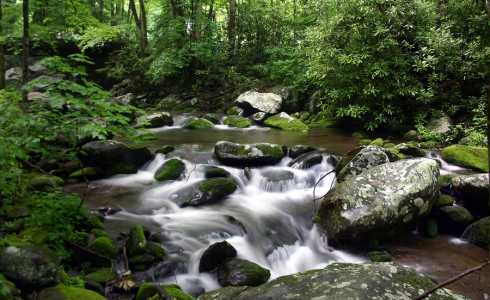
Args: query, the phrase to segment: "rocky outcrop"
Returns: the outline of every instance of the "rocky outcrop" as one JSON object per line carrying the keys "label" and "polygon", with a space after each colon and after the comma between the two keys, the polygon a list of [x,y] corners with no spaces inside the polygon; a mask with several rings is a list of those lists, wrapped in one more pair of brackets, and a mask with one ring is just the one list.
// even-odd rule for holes
{"label": "rocky outcrop", "polygon": [[239,96],[235,101],[236,105],[244,110],[245,115],[248,116],[254,113],[259,112],[263,112],[269,114],[275,114],[279,112],[281,108],[282,102],[282,97],[279,95],[271,93],[261,93],[254,91],[247,91]]}
{"label": "rocky outcrop", "polygon": [[318,212],[317,219],[330,241],[355,242],[371,239],[385,239],[405,228],[421,217],[429,213],[438,195],[438,186],[437,181],[439,174],[439,167],[435,160],[420,158],[422,159],[404,160],[380,165],[367,170],[359,175],[350,177],[336,186],[322,201]]}
{"label": "rocky outcrop", "polygon": [[83,145],[78,155],[84,166],[93,167],[97,168],[98,171],[105,176],[109,176],[117,174],[127,174],[134,173],[147,162],[153,158],[153,154],[146,148],[132,148],[120,142],[109,140],[103,141],[93,141]]}
{"label": "rocky outcrop", "polygon": [[357,149],[348,153],[346,157],[342,160],[337,168],[337,180],[341,181],[345,179],[350,176],[355,176],[360,174],[364,171],[376,166],[384,164],[390,162],[389,158],[384,149],[380,147],[371,145],[366,147]]}
{"label": "rocky outcrop", "polygon": [[463,202],[465,207],[473,214],[478,217],[488,216],[490,214],[488,198],[489,188],[488,174],[476,174],[474,175],[461,175],[453,177],[451,181],[453,189],[458,199]]}
{"label": "rocky outcrop", "polygon": [[[198,300],[227,300],[231,299],[238,300],[279,300],[284,299],[293,300],[316,299],[320,300],[327,299],[378,299],[382,300],[399,299],[409,300],[414,299],[423,292],[433,287],[435,283],[427,277],[417,274],[414,270],[392,263],[368,263],[362,264],[334,263],[321,270],[313,270],[301,273],[280,277],[257,287],[242,288],[238,287],[229,287],[210,292],[200,296]],[[449,300],[466,299],[446,289],[441,289],[428,299]]]}
{"label": "rocky outcrop", "polygon": [[44,249],[33,246],[26,246],[18,247],[10,246],[3,249],[0,254],[0,271],[3,275],[16,284],[21,290],[30,291],[56,284],[59,280],[58,275],[59,270],[57,262],[53,260],[50,254]]}
{"label": "rocky outcrop", "polygon": [[285,155],[285,151],[282,146],[274,144],[263,143],[257,144],[239,144],[223,141],[217,143],[214,148],[215,157],[222,163],[226,165],[237,166],[260,166],[278,164]]}

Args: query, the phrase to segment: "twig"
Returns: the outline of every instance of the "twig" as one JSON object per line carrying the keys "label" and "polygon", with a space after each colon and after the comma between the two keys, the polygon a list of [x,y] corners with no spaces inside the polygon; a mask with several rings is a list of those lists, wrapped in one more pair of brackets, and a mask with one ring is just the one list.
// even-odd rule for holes
{"label": "twig", "polygon": [[430,289],[421,295],[414,299],[415,300],[421,300],[426,298],[439,289],[452,283],[468,275],[481,269],[490,264],[490,260],[487,260],[487,261],[477,266],[467,270],[443,282]]}
{"label": "twig", "polygon": [[186,179],[186,182],[188,182],[192,174],[195,170],[197,168],[197,164],[193,164],[193,167],[189,173],[189,174]]}
{"label": "twig", "polygon": [[[325,178],[329,175],[335,172],[335,169],[332,169],[332,170],[326,173],[320,177],[314,185],[313,190],[313,196],[314,212],[316,212],[317,208],[316,201],[326,196],[326,194],[317,198],[316,195],[316,189],[319,183]],[[332,179],[329,190],[330,191],[332,187],[334,181]]]}

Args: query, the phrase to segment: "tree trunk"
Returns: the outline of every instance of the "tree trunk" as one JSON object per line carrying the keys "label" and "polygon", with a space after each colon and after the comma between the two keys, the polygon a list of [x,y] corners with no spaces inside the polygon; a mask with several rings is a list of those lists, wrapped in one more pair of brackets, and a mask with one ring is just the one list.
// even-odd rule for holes
{"label": "tree trunk", "polygon": [[[22,13],[23,11],[23,35],[22,44],[23,48],[22,65],[22,84],[26,84],[28,81],[29,69],[28,71],[29,48],[29,0],[23,0]],[[22,96],[25,103],[27,100],[27,93],[23,89]]]}
{"label": "tree trunk", "polygon": [[[488,161],[490,166],[490,81],[487,90],[487,144],[489,149],[488,154]],[[490,18],[490,0],[486,0],[486,5],[488,17]],[[490,207],[490,192],[488,201],[489,209]],[[489,185],[490,183],[490,167],[489,169]],[[490,31],[489,29],[489,33],[490,35]]]}
{"label": "tree trunk", "polygon": [[490,0],[486,0],[486,3],[487,13],[490,19]]}
{"label": "tree trunk", "polygon": [[[5,87],[5,59],[4,48],[4,44],[3,40],[2,41],[0,41],[0,89],[4,89]],[[3,9],[2,4],[3,6],[2,0],[0,0],[0,37],[3,39],[3,25],[2,27],[3,17]]]}
{"label": "tree trunk", "polygon": [[172,15],[175,17],[183,17],[184,15],[184,11],[182,5],[181,0],[170,0],[170,2],[172,10]]}
{"label": "tree trunk", "polygon": [[228,31],[229,53],[229,57],[232,59],[234,56],[235,47],[236,39],[236,0],[229,0],[228,15]]}
{"label": "tree trunk", "polygon": [[210,5],[208,13],[208,17],[207,17],[209,21],[210,22],[214,20],[214,2],[216,1],[212,0]]}
{"label": "tree trunk", "polygon": [[144,0],[139,0],[140,10],[140,29],[141,49],[141,50],[143,54],[146,50],[148,42],[147,31],[147,17]]}

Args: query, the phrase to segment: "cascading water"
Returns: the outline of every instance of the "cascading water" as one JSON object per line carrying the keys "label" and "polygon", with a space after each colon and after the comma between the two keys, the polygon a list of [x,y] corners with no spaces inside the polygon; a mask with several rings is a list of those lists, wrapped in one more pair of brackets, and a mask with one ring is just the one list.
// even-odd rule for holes
{"label": "cascading water", "polygon": [[[249,177],[245,175],[243,169],[221,166],[212,159],[208,159],[205,163],[186,162],[186,177],[178,181],[159,183],[153,179],[154,172],[168,159],[162,155],[157,155],[155,159],[137,174],[102,180],[96,183],[108,186],[139,187],[142,192],[138,195],[139,207],[132,211],[124,210],[110,217],[108,221],[137,220],[155,224],[163,237],[163,243],[169,254],[169,260],[176,262],[179,266],[175,274],[159,276],[154,274],[154,280],[162,282],[175,282],[188,292],[199,293],[198,287],[205,290],[217,289],[219,285],[213,275],[198,272],[199,260],[204,250],[213,243],[226,240],[236,248],[239,257],[257,263],[271,271],[271,278],[322,267],[333,261],[361,261],[361,259],[341,251],[330,249],[312,221],[314,205],[312,200],[314,184],[320,177],[333,168],[325,154],[322,163],[304,170],[287,167],[290,158],[284,158],[278,165],[260,168],[252,168]],[[177,190],[204,179],[204,167],[210,164],[219,166],[228,171],[240,187],[222,202],[216,204],[181,208],[172,201]],[[327,193],[335,179],[333,173],[324,178],[316,188],[316,196]]]}

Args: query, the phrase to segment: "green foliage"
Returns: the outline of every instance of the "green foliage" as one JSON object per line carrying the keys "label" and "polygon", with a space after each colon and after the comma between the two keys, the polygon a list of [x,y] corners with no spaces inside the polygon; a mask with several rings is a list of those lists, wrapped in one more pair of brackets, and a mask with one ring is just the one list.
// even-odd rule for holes
{"label": "green foliage", "polygon": [[91,27],[87,29],[80,39],[78,43],[82,51],[85,51],[89,49],[95,49],[102,48],[107,45],[121,42],[122,36],[121,29],[123,28],[115,26],[111,26],[104,24],[97,24],[98,26]]}

